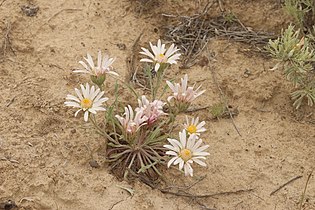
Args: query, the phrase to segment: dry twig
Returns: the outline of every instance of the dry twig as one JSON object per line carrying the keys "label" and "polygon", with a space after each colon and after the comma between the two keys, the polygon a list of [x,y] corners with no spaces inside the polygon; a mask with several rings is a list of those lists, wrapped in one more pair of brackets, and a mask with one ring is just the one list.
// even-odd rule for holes
{"label": "dry twig", "polygon": [[314,170],[315,169],[313,169],[308,176],[307,179],[303,192],[301,198],[299,208],[299,210],[302,210],[303,206],[304,199],[306,194],[307,187],[311,177]]}
{"label": "dry twig", "polygon": [[[218,91],[219,89],[221,101],[223,101],[226,109],[227,110],[233,125],[235,129],[239,135],[239,136],[243,136],[240,133],[240,132],[235,123],[234,119],[233,114],[230,109],[228,104],[227,103],[225,99],[225,95],[224,95],[223,91],[219,85],[219,84],[216,77],[215,73],[211,67],[209,64],[209,69],[211,71],[212,77],[214,82],[217,87]],[[210,60],[211,62],[210,53],[208,49],[207,48],[208,54],[207,52],[208,56],[207,55],[208,63],[210,64],[211,63]]]}
{"label": "dry twig", "polygon": [[280,186],[275,190],[270,193],[270,197],[271,196],[273,195],[284,187],[298,179],[302,178],[302,176],[300,175],[298,176],[293,178],[288,181]]}
{"label": "dry twig", "polygon": [[189,193],[184,191],[178,190],[177,192],[171,191],[167,189],[164,189],[156,187],[155,185],[148,180],[143,177],[140,177],[142,182],[143,182],[149,186],[153,189],[156,189],[160,191],[165,194],[169,194],[183,197],[194,198],[207,198],[219,196],[224,196],[243,193],[250,192],[251,192],[255,189],[249,188],[251,189],[244,189],[233,191],[228,191],[216,193],[208,194],[202,194],[198,195]]}

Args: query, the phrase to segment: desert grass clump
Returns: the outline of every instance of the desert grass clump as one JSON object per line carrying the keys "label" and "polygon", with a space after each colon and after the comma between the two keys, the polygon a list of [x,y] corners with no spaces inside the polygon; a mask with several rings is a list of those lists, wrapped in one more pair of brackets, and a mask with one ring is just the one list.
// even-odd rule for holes
{"label": "desert grass clump", "polygon": [[296,23],[300,29],[307,32],[310,29],[312,29],[312,27],[315,23],[315,4],[314,0],[285,0],[284,3],[284,8],[287,13],[294,18],[294,19]]}
{"label": "desert grass clump", "polygon": [[[179,140],[173,137],[172,131],[175,126],[177,116],[188,109],[195,99],[204,93],[204,91],[199,91],[200,86],[196,89],[192,86],[188,86],[188,76],[186,75],[181,80],[181,84],[168,81],[164,81],[164,76],[170,65],[176,64],[180,56],[179,49],[173,44],[167,49],[165,45],[159,39],[156,46],[150,43],[150,50],[143,48],[141,54],[147,56],[139,61],[149,63],[142,71],[148,73],[149,95],[142,95],[130,85],[118,78],[118,74],[114,69],[113,64],[115,60],[107,55],[103,56],[100,51],[98,54],[97,64],[95,65],[92,57],[89,53],[84,60],[79,62],[83,68],[73,72],[87,74],[92,82],[97,86],[86,84],[86,86],[81,85],[81,90],[75,88],[76,96],[68,95],[66,99],[65,105],[78,109],[74,116],[79,116],[81,111],[83,112],[84,120],[93,124],[97,132],[104,136],[106,143],[106,155],[111,171],[119,177],[128,178],[132,177],[145,176],[153,178],[161,174],[159,167],[166,164],[169,156],[173,156],[168,162],[168,167],[179,164],[179,170],[184,169],[184,175],[193,175],[192,163],[195,162],[203,167],[206,164],[202,162],[209,153],[204,151],[209,147],[203,143],[199,137],[201,132],[205,131],[205,121],[199,122],[199,118],[187,120],[185,126],[180,134]],[[104,85],[107,81],[108,76],[113,77],[116,81],[114,88],[114,100],[103,96],[108,95]],[[120,94],[122,88],[130,96],[127,101],[122,101]],[[163,96],[166,92],[167,87],[171,88],[172,94],[164,101]],[[99,111],[103,111],[104,116],[100,117]],[[167,141],[172,145],[166,146]],[[168,108],[167,113],[165,108],[166,104]],[[186,133],[188,137],[186,141]]]}
{"label": "desert grass clump", "polygon": [[275,69],[282,65],[287,79],[292,82],[296,90],[290,94],[294,102],[293,104],[296,109],[298,109],[306,99],[308,105],[311,106],[315,103],[315,72],[314,68],[315,60],[314,48],[311,44],[310,37],[302,36],[299,29],[295,31],[294,26],[290,25],[286,30],[282,31],[281,36],[275,40],[270,40],[268,45],[266,48],[269,53],[275,58],[279,61],[274,69]]}

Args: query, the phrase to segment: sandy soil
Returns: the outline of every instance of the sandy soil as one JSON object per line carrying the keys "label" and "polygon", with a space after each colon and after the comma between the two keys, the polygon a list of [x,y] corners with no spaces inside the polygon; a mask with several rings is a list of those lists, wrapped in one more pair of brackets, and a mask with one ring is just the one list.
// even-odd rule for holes
{"label": "sandy soil", "polygon": [[[193,116],[199,116],[207,121],[206,143],[210,145],[211,156],[207,160],[208,168],[196,167],[194,178],[185,178],[176,171],[170,171],[167,177],[176,185],[189,186],[201,177],[206,176],[202,181],[189,189],[192,194],[209,194],[221,192],[254,189],[249,192],[195,199],[164,194],[139,182],[132,183],[122,182],[109,173],[104,161],[104,140],[92,129],[92,125],[83,123],[81,118],[73,118],[74,111],[63,106],[65,96],[79,84],[86,81],[87,77],[71,73],[78,66],[78,62],[88,51],[95,56],[98,49],[105,50],[117,59],[114,65],[118,73],[126,76],[127,62],[135,40],[144,29],[144,35],[140,41],[140,45],[147,45],[148,40],[154,42],[159,38],[159,13],[163,11],[184,13],[193,11],[196,6],[192,1],[162,1],[148,12],[140,13],[136,1],[58,0],[54,1],[42,0],[31,2],[39,7],[38,13],[32,17],[26,16],[21,10],[21,5],[29,5],[28,1],[7,0],[0,2],[0,20],[1,38],[6,35],[6,25],[12,26],[9,35],[14,53],[8,47],[0,57],[0,201],[0,209],[4,209],[4,204],[9,200],[15,201],[19,209],[209,209],[287,210],[297,209],[308,175],[315,166],[315,132],[313,108],[303,107],[297,111],[292,108],[289,96],[292,87],[283,77],[280,71],[269,71],[275,62],[249,51],[249,46],[231,41],[214,39],[208,44],[215,57],[210,65],[216,74],[219,84],[228,97],[229,104],[238,109],[239,113],[234,119],[241,136],[236,131],[230,119],[213,120],[207,110],[192,113]],[[242,0],[224,1],[224,6],[236,13],[246,25],[257,29],[278,32],[286,21],[286,16],[280,8],[279,3],[269,0],[249,1],[246,6]],[[212,105],[220,101],[219,92],[214,83],[208,66],[197,65],[189,69],[172,68],[167,76],[179,78],[185,73],[189,74],[191,83],[197,82],[208,90],[197,102],[198,106]],[[310,180],[306,194],[304,209],[315,209],[315,182],[313,174]],[[302,176],[271,196],[270,193],[291,179],[298,176]],[[101,168],[92,168],[89,163],[93,159],[100,164]],[[132,195],[120,187],[128,187],[135,190]],[[109,96],[113,93],[109,84]],[[121,48],[123,43],[127,49]]]}

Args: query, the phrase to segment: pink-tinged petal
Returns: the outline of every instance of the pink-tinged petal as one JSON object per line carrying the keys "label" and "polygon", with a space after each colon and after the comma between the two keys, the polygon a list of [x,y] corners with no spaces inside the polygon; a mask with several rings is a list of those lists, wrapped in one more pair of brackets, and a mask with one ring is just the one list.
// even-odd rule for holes
{"label": "pink-tinged petal", "polygon": [[174,54],[173,56],[169,57],[167,63],[172,64],[176,64],[178,59],[179,59],[179,58],[181,54]]}
{"label": "pink-tinged petal", "polygon": [[197,126],[199,122],[199,117],[197,117],[194,122],[194,126],[195,124]]}
{"label": "pink-tinged petal", "polygon": [[90,70],[90,69],[86,64],[85,62],[81,61],[79,61],[79,65],[80,63],[85,69]]}
{"label": "pink-tinged petal", "polygon": [[173,84],[169,81],[166,81],[167,84],[172,91],[175,92],[175,88]]}
{"label": "pink-tinged petal", "polygon": [[94,68],[95,67],[94,64],[93,60],[90,54],[88,52],[87,56],[87,60],[86,58],[83,58],[87,61],[91,68]]}
{"label": "pink-tinged petal", "polygon": [[98,54],[97,67],[100,68],[101,67],[102,59],[101,51],[99,51]]}
{"label": "pink-tinged petal", "polygon": [[175,45],[173,43],[166,52],[165,55],[167,58],[171,55],[173,54],[173,50]]}
{"label": "pink-tinged petal", "polygon": [[73,70],[74,73],[80,73],[93,74],[93,73],[87,70]]}
{"label": "pink-tinged petal", "polygon": [[154,55],[156,55],[154,56],[158,55],[158,51],[156,46],[152,45],[151,41],[150,43],[149,43]]}
{"label": "pink-tinged petal", "polygon": [[154,59],[154,56],[148,49],[144,48],[140,48],[144,51],[139,53],[147,56],[148,56],[153,59]]}
{"label": "pink-tinged petal", "polygon": [[182,92],[185,93],[187,89],[188,77],[188,76],[186,73],[184,77],[182,80]]}
{"label": "pink-tinged petal", "polygon": [[119,74],[113,71],[109,71],[105,73],[111,74],[117,76],[119,76]]}

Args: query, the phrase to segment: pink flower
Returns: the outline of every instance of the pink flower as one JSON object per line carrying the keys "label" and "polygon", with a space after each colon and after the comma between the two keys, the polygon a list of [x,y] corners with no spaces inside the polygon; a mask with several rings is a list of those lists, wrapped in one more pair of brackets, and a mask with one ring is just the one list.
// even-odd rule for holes
{"label": "pink flower", "polygon": [[129,104],[126,108],[125,106],[125,111],[123,115],[124,117],[117,115],[114,116],[118,119],[118,120],[122,126],[125,131],[132,134],[138,131],[138,130],[141,126],[145,124],[145,121],[147,121],[147,117],[143,117],[143,113],[142,110],[134,110],[136,111],[135,115],[131,106]]}
{"label": "pink flower", "polygon": [[169,96],[167,100],[170,102],[174,98],[177,102],[190,103],[198,97],[205,92],[205,90],[201,91],[198,92],[201,86],[200,86],[195,90],[194,91],[194,86],[189,87],[187,86],[188,80],[188,75],[186,74],[181,80],[181,84],[177,83],[173,84],[169,81],[165,81],[167,82],[167,84],[173,92],[173,96]]}
{"label": "pink flower", "polygon": [[138,99],[139,107],[134,110],[137,111],[142,111],[143,117],[147,118],[147,122],[145,122],[149,125],[153,124],[161,115],[167,115],[167,114],[163,112],[163,107],[165,104],[165,103],[159,100],[154,100],[153,102],[149,102],[149,101],[144,94],[141,98],[141,99],[142,100]]}

